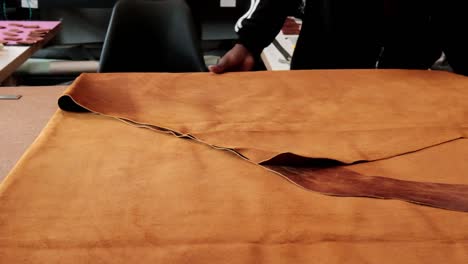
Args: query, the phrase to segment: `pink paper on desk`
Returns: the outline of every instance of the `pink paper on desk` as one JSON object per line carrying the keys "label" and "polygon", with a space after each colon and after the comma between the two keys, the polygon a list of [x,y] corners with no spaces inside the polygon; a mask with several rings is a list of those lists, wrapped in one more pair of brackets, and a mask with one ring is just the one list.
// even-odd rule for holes
{"label": "pink paper on desk", "polygon": [[[18,43],[18,41],[22,41],[27,40],[31,32],[38,30],[47,30],[51,31],[60,25],[61,21],[19,21],[8,20],[4,21],[0,21],[0,41],[5,42],[5,45],[26,45],[28,44]],[[13,40],[7,40],[10,38],[15,38],[22,39],[17,41]],[[10,33],[18,35],[16,36],[10,36],[4,33]],[[32,26],[38,26],[35,28],[29,28]],[[16,32],[10,30],[16,30]]]}

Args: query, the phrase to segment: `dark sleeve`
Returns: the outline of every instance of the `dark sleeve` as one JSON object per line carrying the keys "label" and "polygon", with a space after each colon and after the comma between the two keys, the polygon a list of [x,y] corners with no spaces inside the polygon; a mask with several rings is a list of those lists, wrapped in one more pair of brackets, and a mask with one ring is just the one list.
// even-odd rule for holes
{"label": "dark sleeve", "polygon": [[437,24],[437,26],[442,37],[442,47],[445,54],[450,65],[456,73],[468,76],[468,39],[466,34],[468,31],[468,17],[466,13],[467,4],[463,1],[453,0],[442,1],[441,5],[436,7],[435,15],[433,18]]}
{"label": "dark sleeve", "polygon": [[244,45],[254,56],[258,56],[266,46],[268,46],[274,39],[281,29],[287,16],[293,14],[302,0],[251,0],[250,9],[238,21],[235,28],[239,37],[238,42]]}

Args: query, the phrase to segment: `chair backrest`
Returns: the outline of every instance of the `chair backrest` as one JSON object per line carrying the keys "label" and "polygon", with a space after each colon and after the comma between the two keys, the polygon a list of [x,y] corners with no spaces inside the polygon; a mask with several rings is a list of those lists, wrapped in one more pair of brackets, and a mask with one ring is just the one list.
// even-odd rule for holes
{"label": "chair backrest", "polygon": [[119,0],[114,7],[106,36],[100,61],[99,72],[196,72],[207,71],[202,52],[200,38],[196,31],[191,12],[184,0]]}

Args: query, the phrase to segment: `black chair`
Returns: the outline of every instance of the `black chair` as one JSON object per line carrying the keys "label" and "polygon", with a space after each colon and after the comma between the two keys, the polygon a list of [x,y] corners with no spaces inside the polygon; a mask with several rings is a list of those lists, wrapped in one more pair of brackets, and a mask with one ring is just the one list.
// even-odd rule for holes
{"label": "black chair", "polygon": [[203,57],[200,38],[195,27],[190,9],[183,0],[120,0],[115,5],[111,17],[100,60],[99,72],[202,72],[207,70]]}

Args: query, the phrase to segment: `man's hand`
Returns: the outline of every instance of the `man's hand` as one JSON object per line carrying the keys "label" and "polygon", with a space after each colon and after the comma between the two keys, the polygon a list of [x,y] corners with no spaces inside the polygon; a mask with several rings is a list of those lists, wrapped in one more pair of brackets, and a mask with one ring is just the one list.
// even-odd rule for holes
{"label": "man's hand", "polygon": [[295,18],[293,17],[287,17],[287,18],[284,23],[282,29],[282,33],[285,35],[299,35],[300,33],[301,28],[301,24],[297,23]]}
{"label": "man's hand", "polygon": [[241,44],[237,44],[221,58],[217,65],[210,66],[209,69],[211,72],[219,74],[227,72],[238,71],[250,71],[254,67],[255,61],[253,55]]}

